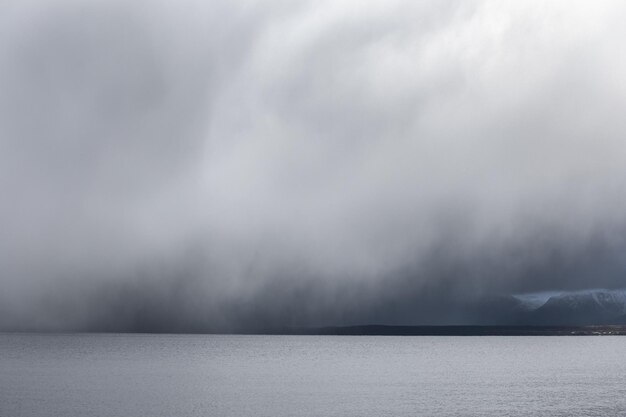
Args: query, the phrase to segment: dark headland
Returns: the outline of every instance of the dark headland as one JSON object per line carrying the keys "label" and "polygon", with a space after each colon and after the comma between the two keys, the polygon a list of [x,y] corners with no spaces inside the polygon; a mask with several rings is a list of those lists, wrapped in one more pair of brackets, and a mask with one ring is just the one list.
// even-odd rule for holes
{"label": "dark headland", "polygon": [[353,326],[306,328],[287,329],[283,331],[271,332],[277,334],[324,335],[370,335],[393,336],[583,336],[606,335],[626,335],[626,325],[601,325],[579,326],[483,326],[463,325],[441,326],[407,326],[385,325],[359,325]]}

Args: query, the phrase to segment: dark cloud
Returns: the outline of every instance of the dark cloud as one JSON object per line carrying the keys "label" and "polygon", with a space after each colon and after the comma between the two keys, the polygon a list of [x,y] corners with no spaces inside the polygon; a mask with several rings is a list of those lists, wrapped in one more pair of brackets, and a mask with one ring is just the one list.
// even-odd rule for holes
{"label": "dark cloud", "polygon": [[468,306],[487,297],[526,292],[624,287],[626,160],[624,106],[623,6],[618,2],[501,3],[488,1],[406,2],[183,2],[34,0],[0,5],[0,251],[2,328],[137,331],[221,331],[287,326],[368,323],[436,324],[477,322],[484,316],[468,313]]}

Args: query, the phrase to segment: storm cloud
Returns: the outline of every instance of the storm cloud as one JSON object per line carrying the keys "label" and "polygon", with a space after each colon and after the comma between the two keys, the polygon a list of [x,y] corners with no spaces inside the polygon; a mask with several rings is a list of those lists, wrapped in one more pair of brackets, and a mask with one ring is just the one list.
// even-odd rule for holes
{"label": "storm cloud", "polygon": [[626,142],[626,92],[625,7],[621,2],[379,1],[108,1],[32,0],[4,2],[0,7],[0,322],[2,329],[200,331],[299,325],[382,323],[423,324],[470,323],[461,306],[491,294],[626,287]]}

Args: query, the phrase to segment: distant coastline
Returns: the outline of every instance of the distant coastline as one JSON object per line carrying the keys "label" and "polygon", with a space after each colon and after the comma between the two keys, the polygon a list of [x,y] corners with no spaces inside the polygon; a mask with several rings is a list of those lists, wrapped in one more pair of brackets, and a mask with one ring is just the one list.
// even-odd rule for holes
{"label": "distant coastline", "polygon": [[351,326],[300,327],[291,327],[221,331],[217,330],[185,329],[170,331],[151,331],[135,330],[131,331],[99,330],[84,330],[57,332],[32,329],[26,330],[8,330],[0,331],[0,335],[20,334],[45,335],[72,335],[83,334],[102,335],[106,334],[149,335],[221,335],[269,335],[354,336],[626,336],[626,325],[593,325],[579,326],[501,325],[353,325]]}
{"label": "distant coastline", "polygon": [[484,326],[462,325],[440,326],[407,326],[385,325],[359,325],[355,326],[322,327],[314,328],[303,328],[293,329],[283,332],[272,333],[312,335],[369,335],[392,336],[605,336],[626,335],[626,325],[601,325],[579,326]]}

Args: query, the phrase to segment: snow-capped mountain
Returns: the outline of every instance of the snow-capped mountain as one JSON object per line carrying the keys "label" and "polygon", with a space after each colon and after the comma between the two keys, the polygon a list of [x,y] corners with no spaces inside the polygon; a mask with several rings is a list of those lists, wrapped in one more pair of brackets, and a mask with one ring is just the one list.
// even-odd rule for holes
{"label": "snow-capped mountain", "polygon": [[613,290],[597,289],[583,291],[552,293],[525,294],[513,296],[523,304],[528,312],[520,315],[520,321],[531,324],[572,325],[599,324],[619,324],[626,323],[626,289]]}

